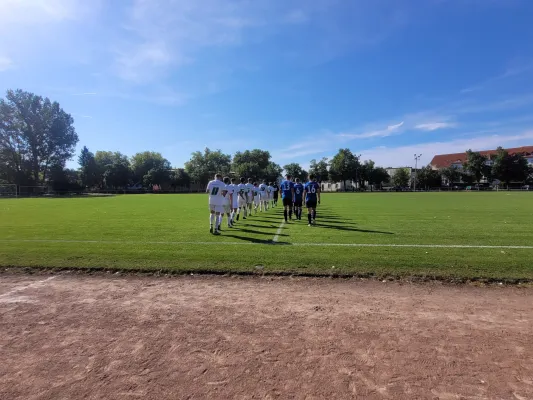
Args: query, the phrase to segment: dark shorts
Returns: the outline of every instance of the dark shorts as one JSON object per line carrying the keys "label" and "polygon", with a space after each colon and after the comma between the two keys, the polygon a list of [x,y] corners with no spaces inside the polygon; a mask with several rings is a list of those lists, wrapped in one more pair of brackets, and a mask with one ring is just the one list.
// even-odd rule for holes
{"label": "dark shorts", "polygon": [[274,199],[278,199],[278,191],[275,191],[273,195]]}
{"label": "dark shorts", "polygon": [[288,197],[284,197],[286,198],[283,198],[283,206],[292,206],[292,199]]}
{"label": "dark shorts", "polygon": [[302,207],[303,200],[301,199],[296,199],[294,203],[294,206],[297,207]]}
{"label": "dark shorts", "polygon": [[307,208],[311,208],[316,209],[317,205],[317,201],[315,200],[309,200],[311,201],[306,201],[306,206]]}

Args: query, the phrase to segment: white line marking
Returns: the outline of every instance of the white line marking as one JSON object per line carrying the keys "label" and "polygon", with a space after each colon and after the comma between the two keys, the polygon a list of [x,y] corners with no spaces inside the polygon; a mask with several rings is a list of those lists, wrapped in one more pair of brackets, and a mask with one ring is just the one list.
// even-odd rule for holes
{"label": "white line marking", "polygon": [[44,286],[45,283],[57,277],[53,276],[41,281],[34,282],[30,284],[24,286],[20,286],[16,287],[5,293],[0,296],[0,303],[28,302],[33,302],[30,297],[26,296],[14,296],[18,293],[25,290],[33,288],[38,288]]}
{"label": "white line marking", "polygon": [[[198,241],[108,241],[86,240],[22,239],[0,239],[0,243],[65,243],[96,244],[143,245],[252,245],[277,244],[278,237],[285,222],[283,222],[272,241],[267,241],[255,243],[251,242],[215,241],[208,242]],[[430,244],[398,244],[376,243],[288,243],[287,245],[307,247],[309,246],[324,247],[364,247],[387,248],[440,248],[449,249],[453,248],[464,249],[518,249],[533,250],[533,246],[519,245],[482,245]]]}
{"label": "white line marking", "polygon": [[273,242],[275,243],[278,242],[279,238],[279,234],[280,235],[285,224],[285,220],[282,220],[282,221],[276,232],[276,233],[272,241]]}

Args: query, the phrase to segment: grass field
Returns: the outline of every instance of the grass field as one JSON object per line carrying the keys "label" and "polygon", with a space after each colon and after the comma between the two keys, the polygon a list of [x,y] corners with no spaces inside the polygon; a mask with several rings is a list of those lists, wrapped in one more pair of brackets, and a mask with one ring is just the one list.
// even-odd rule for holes
{"label": "grass field", "polygon": [[313,274],[367,274],[403,276],[414,275],[467,278],[533,279],[533,194],[517,192],[472,193],[402,193],[324,194],[319,209],[316,227],[308,227],[305,215],[302,221],[282,225],[281,206],[239,222],[236,228],[223,230],[222,236],[209,235],[206,195],[131,195],[108,197],[67,198],[0,199],[0,266],[79,267],[136,269],[170,269],[186,272],[255,272],[259,271]]}

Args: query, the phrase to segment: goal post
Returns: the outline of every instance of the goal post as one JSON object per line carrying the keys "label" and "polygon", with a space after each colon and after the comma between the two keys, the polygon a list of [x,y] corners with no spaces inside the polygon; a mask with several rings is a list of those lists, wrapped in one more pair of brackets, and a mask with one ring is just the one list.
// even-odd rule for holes
{"label": "goal post", "polygon": [[18,195],[21,197],[33,197],[42,196],[48,194],[48,186],[19,186]]}
{"label": "goal post", "polygon": [[18,197],[18,188],[16,184],[0,184],[0,198],[7,197]]}

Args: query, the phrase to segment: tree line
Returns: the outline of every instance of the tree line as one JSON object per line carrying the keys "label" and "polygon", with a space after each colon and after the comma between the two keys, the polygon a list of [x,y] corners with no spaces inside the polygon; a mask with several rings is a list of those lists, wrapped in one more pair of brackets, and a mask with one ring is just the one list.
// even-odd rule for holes
{"label": "tree line", "polygon": [[[78,140],[73,118],[60,107],[58,103],[22,90],[8,90],[5,99],[0,99],[0,182],[28,186],[50,186],[57,191],[73,191],[87,189],[112,189],[119,190],[129,187],[150,187],[157,185],[167,190],[190,187],[191,183],[197,183],[203,186],[217,173],[235,177],[252,178],[258,180],[276,181],[284,171],[294,177],[305,181],[312,172],[319,181],[345,182],[354,182],[357,187],[389,185],[405,187],[413,183],[409,169],[399,169],[391,178],[385,168],[377,166],[372,160],[363,161],[348,148],[341,149],[330,159],[311,160],[308,172],[297,163],[292,163],[282,166],[272,161],[270,152],[259,149],[239,151],[232,156],[219,150],[206,149],[194,152],[182,168],[173,168],[170,162],[157,152],[145,151],[129,157],[119,152],[101,151],[92,152],[85,146],[78,156],[79,169],[70,169],[65,167],[67,161],[73,157]],[[527,162],[520,154],[510,154],[500,147],[497,154],[489,159],[478,152],[466,151],[467,161],[462,169],[452,167],[435,170],[429,166],[421,168],[417,173],[417,186],[423,188],[441,186],[443,177],[449,183],[461,181],[467,183],[481,182],[483,176],[490,181],[497,179],[507,184],[531,180],[532,172]]]}

